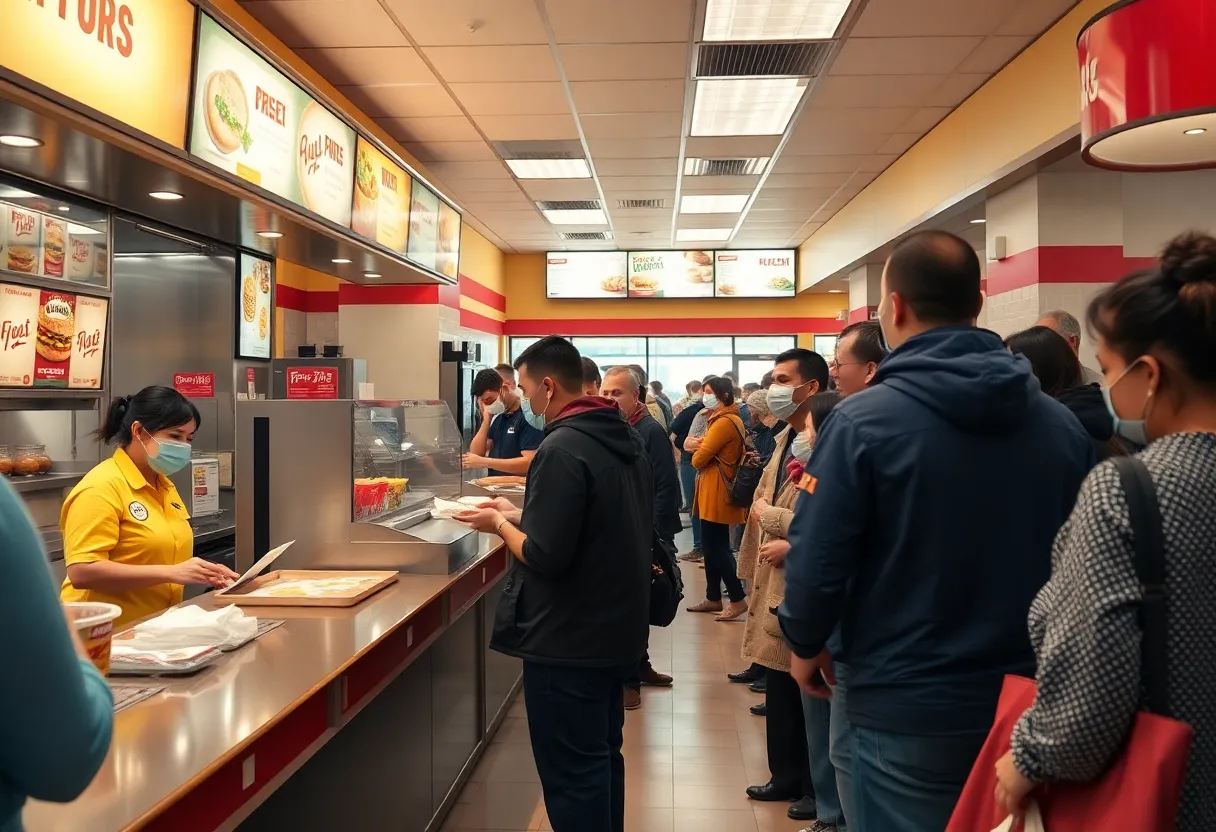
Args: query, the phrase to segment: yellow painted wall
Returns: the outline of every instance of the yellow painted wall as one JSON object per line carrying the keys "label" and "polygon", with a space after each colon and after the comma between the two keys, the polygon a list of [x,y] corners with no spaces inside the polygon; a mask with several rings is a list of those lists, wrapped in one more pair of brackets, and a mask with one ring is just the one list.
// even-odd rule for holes
{"label": "yellow painted wall", "polygon": [[505,294],[504,287],[504,253],[468,224],[463,224],[461,232],[460,259],[459,270],[461,275],[471,279],[499,294]]}
{"label": "yellow painted wall", "polygon": [[1085,22],[1109,4],[1109,0],[1084,0],[952,113],[799,247],[799,289],[805,288],[841,270],[898,236],[904,230],[973,190],[1079,124],[1080,92],[1075,40]]}

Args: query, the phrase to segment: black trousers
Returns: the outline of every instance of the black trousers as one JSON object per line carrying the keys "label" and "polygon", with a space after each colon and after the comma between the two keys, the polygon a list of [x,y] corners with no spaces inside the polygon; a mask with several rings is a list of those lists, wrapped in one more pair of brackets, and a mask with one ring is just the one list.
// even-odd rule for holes
{"label": "black trousers", "polygon": [[636,669],[636,665],[607,668],[566,667],[523,662],[523,686],[533,754],[540,778],[548,815],[554,832],[624,832],[625,768],[622,752],[624,713],[623,684]]}
{"label": "black trousers", "polygon": [[800,789],[803,796],[814,797],[800,688],[789,672],[766,669],[766,733],[768,762],[772,782],[783,788]]}
{"label": "black trousers", "polygon": [[730,602],[742,602],[746,596],[741,582],[737,575],[736,561],[730,546],[730,526],[702,520],[702,543],[707,585],[706,596],[709,601],[721,601],[721,584],[725,584]]}

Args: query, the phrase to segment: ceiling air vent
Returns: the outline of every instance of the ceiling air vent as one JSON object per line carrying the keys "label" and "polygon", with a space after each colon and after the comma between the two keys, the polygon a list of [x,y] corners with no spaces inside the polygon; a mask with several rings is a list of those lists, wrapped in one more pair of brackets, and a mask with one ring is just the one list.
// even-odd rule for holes
{"label": "ceiling air vent", "polygon": [[603,232],[564,232],[558,233],[561,239],[567,241],[582,241],[609,240],[613,239],[612,233],[605,231]]}
{"label": "ceiling air vent", "polygon": [[691,176],[726,176],[757,175],[762,174],[770,159],[766,157],[733,159],[717,159],[695,158],[685,158],[684,174]]}
{"label": "ceiling air vent", "polygon": [[614,206],[619,210],[638,209],[663,209],[667,207],[666,200],[660,199],[617,199]]}
{"label": "ceiling air vent", "polygon": [[784,43],[739,43],[703,44],[699,47],[696,78],[780,77],[815,77],[822,68],[832,48],[832,41],[803,41]]}
{"label": "ceiling air vent", "polygon": [[542,211],[583,210],[598,210],[602,208],[601,203],[597,200],[558,200],[556,201],[537,201],[536,205]]}
{"label": "ceiling air vent", "polygon": [[585,156],[581,143],[576,140],[556,140],[552,141],[515,141],[495,142],[492,146],[502,159],[581,159]]}

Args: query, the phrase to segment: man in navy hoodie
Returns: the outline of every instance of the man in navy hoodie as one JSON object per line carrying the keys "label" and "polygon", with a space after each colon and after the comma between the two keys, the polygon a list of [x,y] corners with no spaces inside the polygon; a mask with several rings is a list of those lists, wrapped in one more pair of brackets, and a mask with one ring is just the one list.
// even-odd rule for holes
{"label": "man in navy hoodie", "polygon": [[778,618],[795,655],[792,672],[806,692],[827,697],[833,658],[824,647],[839,624],[842,656],[849,668],[847,712],[850,721],[855,816],[848,818],[851,832],[939,832],[944,828],[993,719],[1002,678],[1007,673],[1033,675],[1035,665],[1025,623],[1030,602],[1049,576],[1051,541],[1069,514],[1082,481],[1094,461],[1092,445],[1080,424],[1063,406],[1041,392],[1028,363],[1008,353],[997,335],[973,326],[982,304],[978,258],[968,243],[943,231],[917,233],[896,246],[883,272],[879,323],[893,351],[880,365],[867,389],[844,400],[825,422],[818,436],[790,530],[786,593]]}

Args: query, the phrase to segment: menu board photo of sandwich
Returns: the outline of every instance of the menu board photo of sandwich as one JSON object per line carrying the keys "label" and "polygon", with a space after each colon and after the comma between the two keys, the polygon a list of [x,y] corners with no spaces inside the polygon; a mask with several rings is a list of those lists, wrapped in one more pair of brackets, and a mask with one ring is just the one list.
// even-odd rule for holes
{"label": "menu board photo of sandwich", "polygon": [[355,159],[355,131],[209,17],[202,14],[198,39],[198,58],[193,101],[193,120],[187,149],[197,157],[345,227],[350,227]]}
{"label": "menu board photo of sandwich", "polygon": [[737,251],[718,251],[714,253],[716,270],[716,296],[721,297],[793,297],[796,291],[795,276],[795,252],[791,250],[741,250]]}
{"label": "menu board photo of sandwich", "polygon": [[273,286],[272,265],[270,261],[242,252],[239,259],[238,298],[238,358],[249,359],[271,359],[271,333],[273,326]]}
{"label": "menu board photo of sandwich", "polygon": [[546,256],[546,296],[551,299],[584,299],[627,298],[627,253],[622,251],[604,252],[548,252]]}
{"label": "menu board photo of sandwich", "polygon": [[653,251],[629,253],[628,293],[630,298],[713,298],[714,273],[712,252],[697,251]]}
{"label": "menu board photo of sandwich", "polygon": [[355,186],[353,192],[352,228],[356,233],[375,241],[398,253],[405,254],[408,228],[412,178],[368,141],[359,136],[357,140],[355,167]]}
{"label": "menu board photo of sandwich", "polygon": [[409,260],[428,269],[437,270],[439,213],[440,199],[419,181],[414,181],[410,200],[409,227],[406,255]]}
{"label": "menu board photo of sandwich", "polygon": [[99,389],[101,384],[107,323],[108,300],[8,284],[0,284],[0,386],[75,389]]}
{"label": "menu board photo of sandwich", "polygon": [[43,226],[43,215],[14,205],[5,204],[3,222],[0,226],[0,233],[4,234],[3,247],[0,251],[0,267],[9,271],[27,274],[40,274],[42,270],[42,251],[41,246]]}
{"label": "menu board photo of sandwich", "polygon": [[436,268],[438,272],[454,280],[458,279],[461,229],[461,214],[446,202],[440,201],[438,217],[437,256]]}

